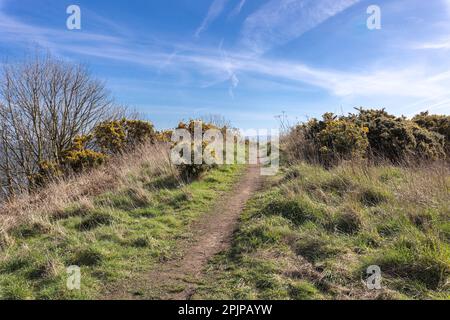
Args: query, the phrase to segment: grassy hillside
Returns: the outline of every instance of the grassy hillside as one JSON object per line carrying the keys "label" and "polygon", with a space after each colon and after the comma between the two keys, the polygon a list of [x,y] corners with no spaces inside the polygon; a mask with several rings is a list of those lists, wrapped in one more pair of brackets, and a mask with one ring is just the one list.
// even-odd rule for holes
{"label": "grassy hillside", "polygon": [[[284,165],[278,175],[262,180],[254,176],[244,184],[255,188],[233,188],[246,170],[244,166],[210,166],[206,164],[176,167],[169,162],[170,144],[155,140],[147,145],[136,144],[130,151],[113,153],[103,165],[85,167],[75,175],[49,176],[42,188],[15,198],[2,206],[0,214],[0,299],[86,299],[115,297],[118,288],[132,297],[149,298],[172,297],[166,293],[180,293],[182,297],[224,299],[450,299],[450,167],[447,159],[449,118],[422,114],[419,119],[424,128],[414,121],[389,115],[383,110],[361,110],[358,115],[343,117],[325,114],[322,121],[314,119],[289,129],[281,138],[281,160]],[[194,223],[211,210],[225,192],[246,193],[246,198],[235,203],[227,197],[224,205],[215,207],[215,216],[205,220],[218,229],[211,239],[195,238],[193,224],[201,234],[212,235]],[[367,267],[376,265],[382,270],[382,290],[369,290],[366,285]],[[81,290],[67,290],[67,266],[81,266]],[[248,198],[260,185],[259,181],[265,181],[263,189],[252,196],[242,213],[239,227],[231,241],[231,232]],[[199,274],[192,278],[188,269],[173,267],[202,256],[192,269]],[[235,209],[223,226],[218,222],[234,204]],[[88,156],[93,154],[77,146],[74,153]],[[155,280],[159,280],[159,292],[153,293]],[[193,129],[195,121],[179,126]],[[219,248],[206,255],[204,247]]]}
{"label": "grassy hillside", "polygon": [[[176,239],[190,237],[187,228],[192,221],[208,211],[223,191],[229,191],[244,169],[240,166],[225,166],[211,171],[200,180],[189,184],[184,184],[171,169],[165,149],[154,145],[137,150],[134,154],[125,156],[106,166],[87,173],[72,180],[57,182],[36,195],[16,200],[4,207],[2,219],[0,271],[0,299],[83,299],[96,298],[117,281],[132,278],[135,274],[144,272],[154,264],[177,254],[176,249]],[[81,290],[68,291],[66,287],[66,268],[71,265],[81,266]]]}
{"label": "grassy hillside", "polygon": [[[368,167],[354,164],[342,165],[327,171],[320,166],[301,164],[287,169],[269,182],[264,191],[254,196],[243,215],[231,249],[215,258],[210,264],[208,276],[195,298],[244,299],[367,299],[381,298],[410,299],[420,298],[433,299],[450,299],[449,277],[450,271],[450,169],[444,165],[437,165],[420,168],[405,168],[389,166]],[[367,278],[366,270],[369,265],[379,265],[382,271],[382,290],[367,290],[363,281]]]}

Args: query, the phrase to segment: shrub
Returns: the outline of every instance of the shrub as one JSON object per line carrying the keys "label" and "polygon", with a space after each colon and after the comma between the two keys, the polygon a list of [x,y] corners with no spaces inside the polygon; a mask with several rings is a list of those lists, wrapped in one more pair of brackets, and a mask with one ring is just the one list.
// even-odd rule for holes
{"label": "shrub", "polygon": [[94,168],[104,163],[109,155],[121,154],[125,150],[129,150],[148,141],[153,144],[156,140],[156,135],[152,124],[146,121],[121,119],[103,122],[97,125],[93,130],[93,134],[77,136],[73,139],[71,145],[65,150],[54,156],[55,160],[44,160],[39,162],[37,168],[37,172],[32,174],[28,177],[30,182],[30,188],[41,187],[45,185],[54,178],[61,177],[73,172],[80,173],[86,169]]}
{"label": "shrub", "polygon": [[65,166],[78,173],[83,171],[84,169],[93,168],[103,164],[106,159],[106,155],[86,148],[87,143],[93,138],[89,134],[84,136],[80,136],[75,138],[70,149],[64,152],[63,157],[63,163]]}
{"label": "shrub", "polygon": [[444,137],[436,133],[422,128],[415,124],[409,123],[410,126],[415,139],[415,157],[429,159],[434,160],[443,159],[446,157],[445,152],[445,142]]}
{"label": "shrub", "polygon": [[212,129],[219,129],[218,127],[211,123],[204,122],[200,120],[191,120],[187,123],[183,122],[180,122],[177,128],[178,129],[187,129],[191,134],[193,137],[195,129],[196,125],[197,125],[201,124],[202,128],[202,133],[204,133],[209,130]]}
{"label": "shrub", "polygon": [[297,125],[290,130],[286,135],[282,136],[281,144],[282,146],[282,152],[286,155],[287,163],[294,163],[294,164],[300,160],[304,160],[310,163],[319,163],[318,155],[318,151],[314,142],[314,138],[318,131],[312,133],[312,121],[317,122],[316,118],[311,120],[311,121],[305,124],[301,124]]}
{"label": "shrub", "polygon": [[365,127],[359,127],[350,121],[342,119],[328,118],[325,115],[324,120],[324,126],[317,136],[319,144],[320,157],[323,163],[328,164],[336,163],[340,160],[346,160],[364,157],[368,144]]}
{"label": "shrub", "polygon": [[44,161],[40,162],[38,172],[33,175],[32,179],[34,187],[41,187],[45,185],[51,180],[68,174],[72,172],[79,173],[86,169],[94,168],[104,163],[106,159],[106,155],[105,154],[88,149],[87,145],[92,141],[92,135],[84,135],[75,137],[70,147],[66,150],[62,152],[59,162],[55,161]]}
{"label": "shrub", "polygon": [[108,121],[101,123],[95,127],[93,135],[96,145],[101,149],[103,153],[110,154],[114,154],[121,153],[125,150],[147,141],[151,142],[155,142],[156,136],[153,125],[148,121],[120,119],[122,120],[118,120]]}
{"label": "shrub", "polygon": [[38,165],[38,172],[32,175],[31,180],[30,178],[32,188],[41,187],[46,185],[50,181],[58,177],[62,176],[63,172],[61,167],[56,162],[52,161],[41,161]]}
{"label": "shrub", "polygon": [[404,117],[398,117],[388,114],[384,109],[378,110],[367,110],[360,108],[357,114],[352,114],[338,118],[330,112],[323,115],[323,120],[312,119],[305,123],[295,126],[284,139],[286,145],[285,151],[292,159],[301,158],[311,162],[318,162],[328,167],[337,163],[341,160],[361,159],[369,154],[373,160],[386,159],[394,163],[400,163],[413,160],[435,160],[444,159],[449,152],[448,136],[449,132],[449,116],[430,116],[426,113],[409,120]]}
{"label": "shrub", "polygon": [[[368,143],[366,135],[367,129],[343,118],[339,119],[331,113],[325,113],[321,122],[314,118],[305,124],[298,126],[295,130],[302,132],[301,136],[305,138],[295,142],[307,145],[303,148],[303,152],[314,150],[314,155],[308,155],[309,159],[316,159],[325,166],[329,166],[337,163],[341,160],[346,160],[364,157],[367,149]],[[296,135],[301,135],[298,131]]]}
{"label": "shrub", "polygon": [[[205,150],[208,145],[209,144],[202,140],[202,144],[201,145],[186,141],[180,143],[191,143],[190,150],[191,150],[190,159],[190,163],[184,163],[178,165],[178,169],[181,177],[185,180],[190,180],[197,179],[203,174],[214,167],[214,165],[208,164],[203,160],[206,154]],[[195,127],[201,123],[201,130],[202,138],[205,132],[211,129],[219,129],[214,125],[209,123],[205,123],[201,121],[194,120],[190,120],[189,123],[180,122],[177,129],[184,129],[188,130],[191,136],[192,140],[194,140]],[[195,152],[203,155],[202,163],[195,164]],[[215,157],[215,154],[211,154],[211,156]]]}
{"label": "shrub", "polygon": [[204,143],[200,146],[195,146],[194,143],[191,143],[191,148],[190,163],[183,163],[178,165],[178,168],[181,178],[186,181],[193,180],[200,178],[204,173],[208,171],[214,167],[213,165],[206,164],[203,160],[201,164],[195,164],[194,157],[195,152],[195,148],[197,148],[197,152],[202,153],[206,144]]}
{"label": "shrub", "polygon": [[445,146],[447,157],[450,157],[450,116],[438,115],[431,115],[427,112],[423,112],[417,115],[412,119],[416,124],[420,126],[420,127],[439,134],[443,136],[445,140]]}
{"label": "shrub", "polygon": [[155,142],[155,135],[156,135],[153,124],[147,121],[137,120],[121,120],[125,121],[126,143],[127,147],[133,147],[137,145],[142,144],[148,141]]}
{"label": "shrub", "polygon": [[105,153],[120,153],[125,145],[126,138],[126,134],[124,126],[124,120],[115,120],[101,123],[95,127],[94,132],[94,136],[96,143],[101,149]]}
{"label": "shrub", "polygon": [[165,130],[157,132],[155,136],[155,140],[158,142],[171,142],[171,139],[173,132],[172,130]]}
{"label": "shrub", "polygon": [[443,141],[441,137],[425,129],[421,128],[413,122],[403,117],[396,117],[387,113],[384,109],[380,110],[367,110],[360,108],[357,115],[353,114],[346,118],[369,129],[367,135],[369,142],[371,151],[373,155],[385,158],[397,163],[405,160],[409,160],[415,157],[427,158],[434,160],[444,157],[443,146]]}

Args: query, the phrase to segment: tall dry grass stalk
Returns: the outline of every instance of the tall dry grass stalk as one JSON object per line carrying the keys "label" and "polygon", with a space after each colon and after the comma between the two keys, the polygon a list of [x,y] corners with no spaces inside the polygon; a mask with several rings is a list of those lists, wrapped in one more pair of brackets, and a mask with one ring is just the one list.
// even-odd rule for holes
{"label": "tall dry grass stalk", "polygon": [[284,129],[280,141],[280,145],[285,157],[284,161],[288,164],[294,164],[302,161],[306,161],[312,164],[320,164],[319,155],[315,145],[310,140],[306,139],[304,131],[294,128]]}
{"label": "tall dry grass stalk", "polygon": [[413,166],[402,166],[407,169],[408,176],[401,192],[398,193],[400,200],[407,203],[419,205],[421,204],[433,207],[443,201],[448,203],[450,198],[450,167],[448,161],[438,161],[434,162],[430,162]]}
{"label": "tall dry grass stalk", "polygon": [[132,186],[133,182],[129,177],[138,175],[145,169],[145,174],[155,176],[172,175],[177,176],[177,172],[171,164],[169,156],[170,148],[167,144],[141,145],[133,151],[112,159],[105,165],[76,176],[52,182],[45,188],[35,193],[29,194],[23,194],[0,205],[0,233],[4,234],[14,226],[26,221],[48,217],[62,211],[72,203],[78,203],[89,205],[90,200],[96,196],[107,191],[112,191]]}

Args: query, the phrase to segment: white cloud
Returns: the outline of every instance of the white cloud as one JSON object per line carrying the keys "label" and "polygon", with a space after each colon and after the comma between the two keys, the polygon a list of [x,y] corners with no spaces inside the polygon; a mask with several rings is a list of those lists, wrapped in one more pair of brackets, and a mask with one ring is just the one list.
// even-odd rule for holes
{"label": "white cloud", "polygon": [[65,52],[141,65],[151,70],[162,71],[164,65],[164,73],[180,73],[192,75],[192,80],[198,84],[199,80],[203,82],[202,87],[209,87],[218,83],[228,82],[231,97],[239,82],[237,73],[246,74],[246,79],[253,78],[259,79],[263,77],[272,81],[288,82],[290,87],[297,86],[299,90],[309,86],[324,90],[330,94],[339,97],[359,96],[364,97],[405,97],[425,99],[442,95],[447,95],[450,84],[450,71],[434,74],[428,71],[426,66],[417,65],[400,68],[390,67],[372,70],[368,69],[360,72],[349,72],[340,70],[315,68],[302,63],[257,57],[247,54],[224,52],[221,46],[218,50],[193,49],[186,51],[168,52],[158,51],[154,48],[140,49],[131,47],[125,44],[103,41],[98,41],[96,46],[68,43],[59,44],[58,49]]}
{"label": "white cloud", "polygon": [[240,2],[238,3],[230,14],[230,17],[233,17],[239,15],[246,2],[246,0],[240,0]]}
{"label": "white cloud", "polygon": [[271,0],[258,10],[252,14],[246,19],[242,33],[242,44],[256,52],[261,53],[275,46],[283,44],[300,36],[306,32],[313,29],[328,19],[357,3],[360,0]]}
{"label": "white cloud", "polygon": [[407,116],[411,117],[421,112],[428,111],[432,113],[444,113],[448,113],[450,109],[450,93],[447,93],[417,101],[411,104],[401,107],[398,111]]}
{"label": "white cloud", "polygon": [[199,37],[201,33],[205,31],[208,27],[222,12],[228,0],[213,0],[213,1],[210,7],[206,16],[201,24],[197,30],[196,31],[194,36]]}
{"label": "white cloud", "polygon": [[201,74],[206,78],[212,79],[209,85],[229,81],[231,90],[238,85],[237,72],[258,78],[262,76],[267,77],[275,81],[287,81],[301,89],[306,85],[315,87],[326,91],[330,94],[338,97],[357,96],[382,96],[419,98],[423,99],[447,94],[450,83],[450,71],[434,74],[427,72],[426,67],[416,66],[411,66],[400,69],[396,68],[386,68],[382,70],[363,70],[359,72],[349,72],[337,70],[316,68],[300,63],[278,60],[272,60],[239,54],[205,54],[198,52],[180,53],[175,56],[169,54],[146,51],[135,52],[124,48],[113,50],[79,50],[80,53],[89,54],[106,58],[122,60],[132,63],[137,63],[150,68],[157,66],[170,57],[173,66],[172,70],[180,71],[186,70]]}
{"label": "white cloud", "polygon": [[[28,24],[17,19],[3,12],[6,1],[0,0],[0,42],[10,43],[15,42],[27,46],[33,43],[36,43],[48,49],[52,49],[58,52],[58,45],[64,43],[81,43],[95,45],[96,43],[111,44],[118,44],[123,42],[121,38],[108,35],[86,32],[69,31],[64,28],[54,29]],[[103,18],[101,21],[104,25],[107,20]],[[101,17],[97,16],[93,19],[98,19]]]}
{"label": "white cloud", "polygon": [[229,94],[233,99],[234,97],[234,89],[237,88],[238,84],[239,84],[239,80],[233,67],[233,65],[230,61],[227,54],[223,49],[223,41],[222,41],[219,47],[219,49],[224,66],[227,74],[229,83],[230,83],[229,88]]}
{"label": "white cloud", "polygon": [[[239,84],[238,74],[249,81],[261,79],[287,84],[291,89],[296,86],[300,90],[307,88],[317,88],[337,97],[401,97],[426,99],[416,107],[423,108],[428,105],[434,108],[444,108],[448,106],[448,89],[450,85],[450,70],[435,75],[425,66],[419,63],[401,68],[387,67],[380,69],[370,69],[353,72],[334,69],[321,69],[298,62],[287,61],[279,59],[269,59],[234,51],[225,53],[222,47],[216,48],[187,47],[180,49],[176,45],[166,50],[153,47],[132,45],[123,37],[114,37],[98,34],[72,32],[42,28],[26,24],[6,15],[0,10],[0,42],[12,42],[37,41],[43,46],[66,53],[137,64],[154,71],[167,73],[182,74],[183,80],[198,85],[199,81],[215,84],[228,82],[230,95],[234,95],[233,91]],[[258,46],[266,48],[299,35],[353,4],[357,0],[334,1],[330,7],[320,8],[308,1],[286,0],[276,0],[288,7],[281,8],[271,16],[265,5],[247,19],[246,26],[254,26],[243,33],[247,41],[259,39]],[[301,16],[307,19],[291,29],[281,20],[283,15],[288,21],[294,17],[286,11],[297,10],[304,7],[306,13]],[[222,11],[225,0],[221,0],[222,6],[220,10],[216,9],[216,13],[205,19],[205,27]],[[281,40],[275,36],[266,40],[262,36],[266,34],[279,36],[283,30],[287,33]],[[449,70],[450,65],[441,65],[440,70]],[[272,27],[263,27],[264,18]],[[321,0],[322,5],[331,1]],[[0,8],[3,2],[0,0]]]}
{"label": "white cloud", "polygon": [[450,39],[443,39],[445,40],[440,40],[438,41],[425,43],[417,45],[414,46],[415,49],[432,49],[436,50],[441,49],[450,49]]}
{"label": "white cloud", "polygon": [[244,70],[282,79],[293,81],[299,85],[306,84],[321,88],[336,96],[396,96],[424,98],[446,93],[450,84],[450,74],[444,73],[438,75],[428,74],[420,68],[396,69],[375,70],[371,72],[363,71],[359,73],[313,68],[303,64],[277,61],[270,61],[262,59],[257,59],[248,61],[238,62],[238,70]]}

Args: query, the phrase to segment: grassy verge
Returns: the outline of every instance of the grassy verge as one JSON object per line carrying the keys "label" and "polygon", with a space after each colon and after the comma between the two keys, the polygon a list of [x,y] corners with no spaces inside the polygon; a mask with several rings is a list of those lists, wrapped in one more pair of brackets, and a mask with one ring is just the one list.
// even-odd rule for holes
{"label": "grassy verge", "polygon": [[[201,180],[182,186],[170,175],[154,177],[146,168],[144,164],[139,171],[131,173],[125,178],[129,180],[122,189],[106,192],[94,197],[71,203],[51,215],[38,215],[8,232],[7,245],[1,246],[0,271],[0,299],[89,299],[97,297],[105,286],[120,280],[131,278],[148,269],[155,263],[165,259],[176,253],[177,239],[186,236],[187,226],[195,219],[209,210],[221,193],[230,190],[243,171],[243,166],[225,166],[210,172]],[[74,264],[81,268],[81,290],[68,290],[66,285],[67,277],[66,268]]]}
{"label": "grassy verge", "polygon": [[[450,273],[450,176],[448,168],[443,167],[410,169],[391,167],[367,167],[344,165],[328,171],[320,167],[302,164],[288,169],[268,183],[265,190],[255,196],[248,204],[230,250],[215,257],[209,266],[207,278],[194,298],[235,299],[450,299],[449,277]],[[382,290],[368,290],[365,284],[367,267],[378,264],[382,273]]]}

